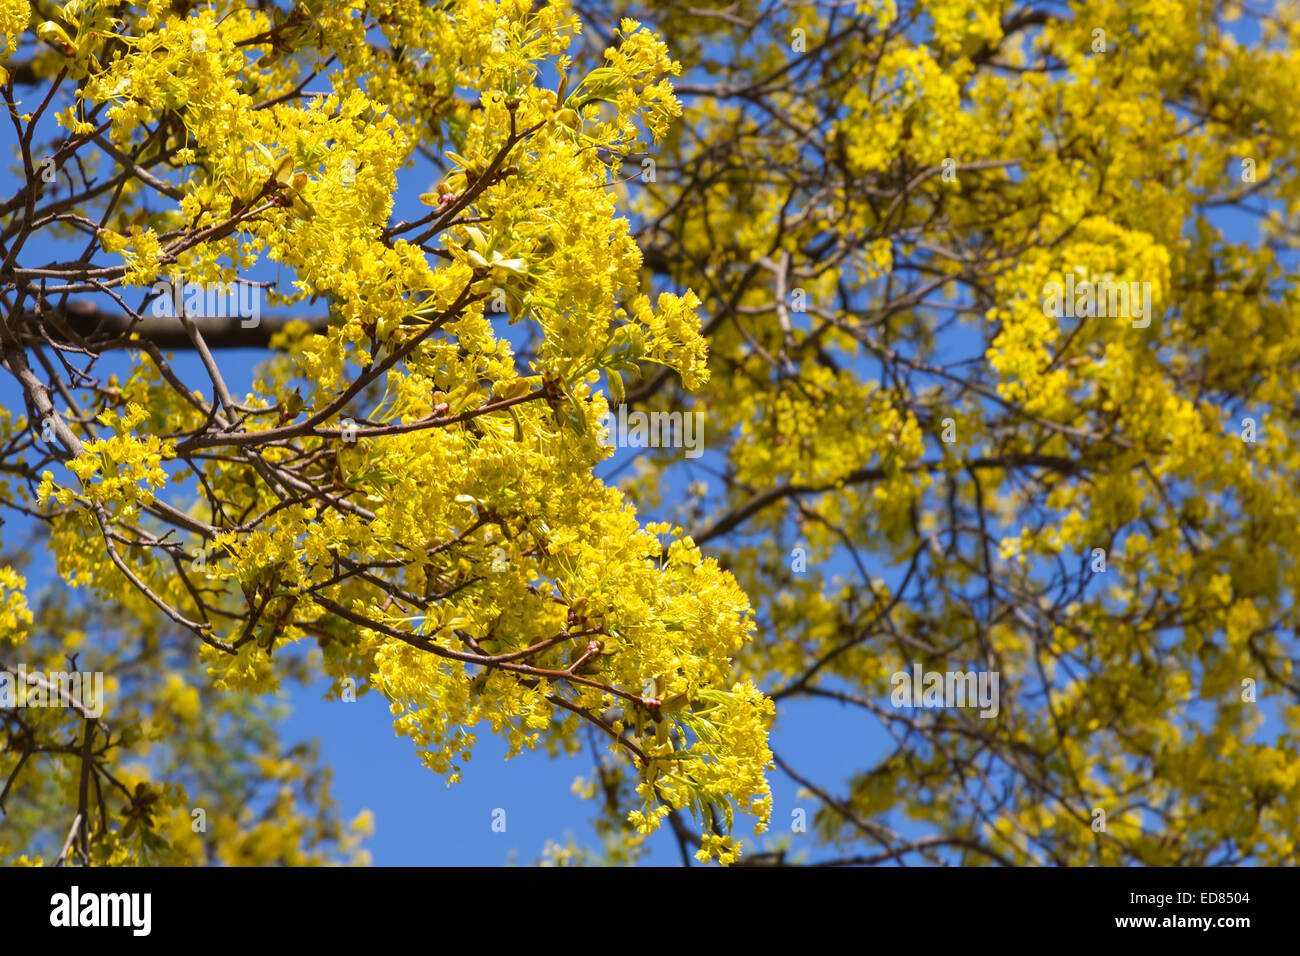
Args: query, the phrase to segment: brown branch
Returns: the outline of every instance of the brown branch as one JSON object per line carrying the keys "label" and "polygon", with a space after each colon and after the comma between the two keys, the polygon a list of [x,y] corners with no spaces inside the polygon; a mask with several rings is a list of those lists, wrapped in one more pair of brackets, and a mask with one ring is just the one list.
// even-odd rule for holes
{"label": "brown branch", "polygon": [[[180,319],[174,316],[145,316],[136,320],[130,315],[102,310],[87,302],[71,302],[65,309],[40,315],[33,312],[24,312],[19,327],[44,324],[54,341],[78,347],[93,346],[95,352],[134,347],[129,337],[145,340],[160,350],[187,351],[194,347]],[[230,349],[235,348],[268,349],[273,337],[294,322],[304,322],[310,332],[320,334],[328,328],[329,316],[264,316],[252,327],[245,327],[246,319],[235,317],[194,317],[194,321],[210,349]]]}

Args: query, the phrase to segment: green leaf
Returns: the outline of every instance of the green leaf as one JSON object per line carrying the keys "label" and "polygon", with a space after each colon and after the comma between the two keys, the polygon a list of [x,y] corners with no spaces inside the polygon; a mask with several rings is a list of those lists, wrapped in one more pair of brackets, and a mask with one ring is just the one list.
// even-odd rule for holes
{"label": "green leaf", "polygon": [[286,154],[279,162],[275,168],[273,176],[276,182],[282,186],[288,186],[291,181],[294,168],[294,160],[292,155]]}
{"label": "green leaf", "polygon": [[155,831],[146,828],[141,830],[142,840],[147,847],[156,850],[165,850],[170,848],[170,843]]}

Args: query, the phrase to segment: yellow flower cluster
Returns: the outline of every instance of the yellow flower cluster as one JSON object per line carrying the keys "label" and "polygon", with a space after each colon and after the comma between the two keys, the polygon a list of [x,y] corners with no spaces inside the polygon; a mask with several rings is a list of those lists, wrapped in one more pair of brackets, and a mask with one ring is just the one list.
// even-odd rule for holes
{"label": "yellow flower cluster", "polygon": [[27,604],[24,589],[26,585],[26,580],[11,567],[0,564],[0,639],[15,644],[23,641],[32,622],[32,614]]}
{"label": "yellow flower cluster", "polygon": [[[85,500],[101,503],[122,518],[129,518],[138,512],[140,506],[151,504],[155,499],[155,490],[167,485],[168,477],[161,463],[171,455],[170,445],[153,434],[141,438],[130,432],[150,415],[140,405],[130,404],[124,413],[104,412],[98,418],[101,424],[114,430],[114,436],[85,443],[79,456],[68,463],[68,468],[80,479]],[[66,490],[55,488],[52,474],[46,471],[40,489],[40,501],[55,495],[61,503],[68,500]]]}
{"label": "yellow flower cluster", "polygon": [[0,0],[0,60],[17,51],[18,37],[26,27],[31,13],[31,6],[27,0]]}
{"label": "yellow flower cluster", "polygon": [[[680,72],[660,37],[627,18],[602,61],[580,76],[567,52],[581,25],[564,4],[471,0],[449,11],[412,0],[304,4],[287,11],[221,2],[187,12],[157,0],[114,25],[88,10],[63,18],[81,85],[60,122],[78,135],[107,120],[106,139],[128,154],[165,130],[166,156],[182,194],[173,207],[149,211],[140,182],[126,186],[123,211],[98,230],[99,249],[120,261],[120,281],[139,287],[181,273],[187,282],[225,282],[269,262],[284,276],[272,304],[329,299],[328,328],[286,327],[273,344],[282,351],[257,372],[250,394],[206,414],[205,390],[178,391],[153,360],[140,362],[97,420],[114,434],[88,440],[67,466],[81,488],[64,488],[46,471],[38,493],[51,514],[52,542],[64,577],[134,605],[141,593],[195,630],[213,687],[271,693],[279,686],[278,648],[308,639],[320,642],[319,666],[333,678],[381,691],[427,766],[456,780],[483,721],[515,751],[572,740],[578,721],[596,724],[644,781],[647,821],[676,806],[730,824],[737,810],[763,829],[770,813],[767,736],[772,704],[732,669],[755,626],[746,598],[731,575],[666,526],[643,528],[621,494],[592,477],[608,453],[595,424],[610,405],[598,382],[645,361],[675,371],[688,389],[710,378],[695,293],[642,295],[642,255],[619,208],[621,163],[665,137],[680,109],[669,80]],[[383,434],[337,444],[309,430],[237,454],[186,457],[185,438],[240,416],[243,435],[293,427],[373,369],[374,382],[354,399]],[[204,488],[191,539],[160,563],[138,547],[96,548],[101,520],[134,542],[141,511],[176,516],[161,498],[177,448]],[[403,170],[419,144],[440,149],[447,175],[420,199],[435,209],[417,229],[391,227]],[[300,832],[226,819],[229,860],[296,859]],[[144,740],[201,720],[193,687],[162,681]],[[527,375],[494,318],[531,324],[538,338]],[[321,74],[305,95],[299,69],[319,55]],[[529,400],[484,414],[479,408],[504,396]],[[739,849],[711,839],[705,850],[730,860]],[[115,37],[111,57],[96,55],[101,28]],[[452,426],[427,427],[433,417],[474,416]],[[160,790],[161,817],[180,806]],[[284,478],[307,462],[307,478]]]}

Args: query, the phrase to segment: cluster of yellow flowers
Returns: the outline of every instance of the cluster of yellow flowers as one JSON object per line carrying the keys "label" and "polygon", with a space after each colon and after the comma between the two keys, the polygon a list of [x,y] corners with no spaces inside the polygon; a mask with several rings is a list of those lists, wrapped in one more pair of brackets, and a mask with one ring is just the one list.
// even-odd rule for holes
{"label": "cluster of yellow flowers", "polygon": [[[101,424],[114,430],[114,437],[84,443],[81,454],[68,463],[68,467],[81,481],[83,501],[101,503],[123,520],[137,514],[141,505],[151,504],[155,498],[155,490],[167,485],[168,476],[161,463],[172,454],[170,446],[152,433],[141,437],[132,432],[150,415],[143,407],[131,403],[124,412],[105,411],[97,418]],[[38,500],[42,502],[54,497],[61,504],[69,504],[74,496],[55,485],[53,473],[46,471],[38,491]]]}
{"label": "cluster of yellow flowers", "polygon": [[[293,278],[276,303],[328,297],[332,318],[327,328],[286,327],[248,395],[206,415],[200,392],[181,392],[147,359],[99,419],[114,435],[87,441],[66,467],[81,487],[63,487],[46,471],[39,500],[58,506],[52,540],[64,578],[128,600],[133,588],[197,633],[214,687],[269,692],[279,686],[275,649],[309,637],[320,642],[325,672],[379,689],[391,700],[396,732],[411,737],[428,766],[455,779],[483,720],[515,750],[570,737],[581,720],[597,724],[642,777],[647,824],[677,806],[730,826],[735,809],[767,824],[770,703],[749,683],[736,681],[731,662],[754,630],[747,600],[731,576],[681,538],[664,547],[668,526],[643,528],[621,495],[591,474],[608,453],[594,427],[609,406],[597,383],[639,360],[672,368],[691,389],[709,378],[694,293],[641,295],[641,255],[617,204],[620,163],[663,137],[680,110],[669,80],[680,71],[660,37],[625,18],[602,64],[578,78],[566,53],[581,25],[562,4],[472,0],[449,10],[408,0],[300,5],[288,13],[222,1],[186,14],[157,0],[113,22],[100,4],[70,5],[45,31],[85,77],[59,120],[73,136],[89,133],[94,113],[114,146],[129,153],[161,127],[182,188],[174,208],[105,222],[98,249],[121,260],[121,283],[142,286],[179,272],[189,282],[221,282],[269,260]],[[106,556],[87,544],[87,532],[106,521],[135,540],[134,518],[160,505],[173,457],[202,477],[203,496],[190,514],[204,532],[161,563],[128,546]],[[441,143],[449,171],[421,200],[435,209],[415,227],[392,226],[398,176],[420,141]],[[368,374],[362,438],[341,444],[304,429],[286,440],[273,434],[324,408],[315,424],[342,426],[340,392]],[[502,308],[540,333],[531,375],[524,375],[493,317]],[[175,688],[164,692],[153,733],[192,719],[193,700]],[[240,457],[194,458],[189,443],[219,448],[232,432],[269,438]],[[303,96],[300,54],[335,61]],[[734,843],[709,839],[703,856],[735,857]],[[403,49],[401,63],[378,51],[371,30]],[[472,416],[453,427],[427,427],[431,418]],[[234,418],[242,423],[208,438],[203,429]],[[303,461],[320,465],[303,478],[286,479]],[[143,185],[133,180],[125,195],[141,201]],[[486,403],[519,400],[508,408],[482,412]]]}
{"label": "cluster of yellow flowers", "polygon": [[8,565],[0,565],[0,639],[16,644],[22,642],[32,621],[32,614],[27,605],[24,589],[26,585],[25,578]]}
{"label": "cluster of yellow flowers", "polygon": [[[26,28],[31,12],[30,4],[24,0],[0,0],[0,60],[17,50],[17,37]],[[4,75],[0,74],[0,80]]]}

